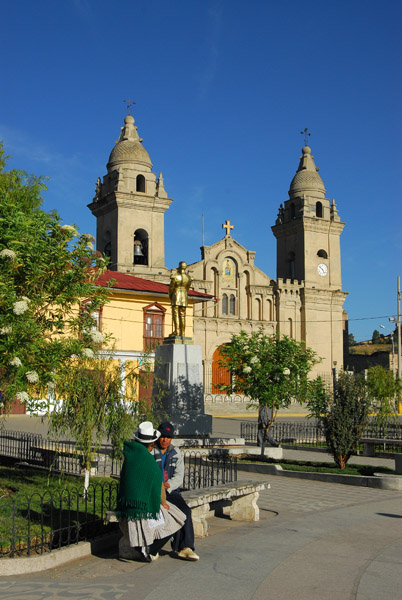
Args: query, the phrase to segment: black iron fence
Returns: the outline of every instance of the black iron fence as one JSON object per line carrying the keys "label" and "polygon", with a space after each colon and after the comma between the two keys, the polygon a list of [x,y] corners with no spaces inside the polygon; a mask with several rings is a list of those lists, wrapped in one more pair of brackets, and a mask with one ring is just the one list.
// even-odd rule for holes
{"label": "black iron fence", "polygon": [[83,488],[64,489],[59,492],[53,492],[35,493],[29,496],[21,494],[14,494],[11,488],[1,488],[0,509],[0,557],[9,557],[37,555],[93,538],[106,530],[116,529],[116,525],[105,525],[106,510],[115,509],[118,483],[110,479],[109,483],[91,483],[87,494],[83,494]]}
{"label": "black iron fence", "polygon": [[[82,456],[78,447],[74,442],[49,440],[40,435],[9,431],[2,431],[0,435],[0,461],[11,463],[21,463],[71,475],[79,475],[83,474]],[[222,484],[237,480],[237,458],[222,454],[211,455],[204,452],[190,451],[184,451],[185,475],[184,485],[186,489],[194,489]],[[122,461],[114,458],[112,446],[104,445],[92,453],[92,460],[91,475],[105,477],[110,476],[119,477]]]}
{"label": "black iron fence", "polygon": [[[270,429],[270,433],[281,445],[298,447],[327,448],[324,430],[320,424],[315,422],[275,422]],[[372,421],[365,429],[362,438],[368,438],[389,439],[402,440],[402,423],[391,423],[384,427],[380,426]],[[257,443],[257,438],[258,426],[257,422],[241,422],[240,433],[241,437],[247,442]],[[378,452],[400,452],[400,447],[389,445],[377,444],[374,449]],[[363,450],[363,445],[359,444],[357,450],[359,451]]]}
{"label": "black iron fence", "polygon": [[237,458],[224,453],[209,454],[201,452],[188,451],[183,453],[185,466],[185,473],[183,487],[188,490],[208,487],[237,481]]}

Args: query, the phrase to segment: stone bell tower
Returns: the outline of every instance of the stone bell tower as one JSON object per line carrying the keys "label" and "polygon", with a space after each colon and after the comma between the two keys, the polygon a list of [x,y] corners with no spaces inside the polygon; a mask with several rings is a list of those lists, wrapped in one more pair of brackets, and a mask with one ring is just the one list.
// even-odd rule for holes
{"label": "stone bell tower", "polygon": [[164,214],[173,201],[167,197],[161,173],[158,180],[152,170],[152,164],[148,153],[143,146],[133,117],[129,114],[125,118],[120,136],[111,152],[107,166],[107,173],[102,180],[98,178],[95,197],[88,207],[97,219],[96,249],[110,258],[110,269],[158,279],[166,275],[164,244]]}
{"label": "stone bell tower", "polygon": [[[342,291],[340,237],[345,224],[341,222],[335,202],[326,198],[326,190],[314,162],[310,147],[306,145],[302,149],[302,153],[297,171],[291,182],[288,200],[281,204],[276,222],[272,229],[277,241],[278,318],[280,331],[287,321],[301,321],[298,330],[299,337],[324,360],[314,370],[321,372],[330,372],[334,366],[343,367],[343,304],[347,294]],[[293,288],[293,296],[299,295],[299,307],[292,315],[288,314]]]}

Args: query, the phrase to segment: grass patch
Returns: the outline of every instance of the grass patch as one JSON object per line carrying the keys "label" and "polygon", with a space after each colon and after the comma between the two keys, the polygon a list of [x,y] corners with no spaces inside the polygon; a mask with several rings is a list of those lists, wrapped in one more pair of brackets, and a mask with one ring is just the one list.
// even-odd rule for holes
{"label": "grass patch", "polygon": [[307,461],[297,461],[286,459],[278,460],[266,457],[257,457],[255,458],[249,457],[239,459],[239,463],[256,463],[275,464],[280,466],[285,470],[337,474],[352,475],[367,476],[372,476],[376,473],[394,474],[394,470],[387,467],[377,466],[351,464],[347,464],[346,468],[342,470],[337,467],[335,463],[331,463]]}
{"label": "grass patch", "polygon": [[97,535],[102,530],[105,511],[114,507],[117,488],[117,483],[109,478],[91,477],[87,498],[83,493],[83,478],[46,472],[30,468],[20,468],[0,467],[0,556],[22,555],[49,550],[55,547]]}

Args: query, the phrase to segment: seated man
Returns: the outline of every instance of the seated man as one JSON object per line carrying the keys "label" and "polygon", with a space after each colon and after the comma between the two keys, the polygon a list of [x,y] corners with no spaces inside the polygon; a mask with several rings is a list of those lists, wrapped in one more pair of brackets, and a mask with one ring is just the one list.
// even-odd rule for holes
{"label": "seated man", "polygon": [[199,556],[194,552],[194,534],[191,514],[191,510],[187,505],[180,493],[180,487],[182,486],[184,477],[184,462],[180,450],[171,444],[174,433],[174,429],[172,424],[168,422],[162,422],[158,429],[161,434],[155,445],[153,452],[156,461],[162,470],[163,478],[163,484],[166,490],[168,503],[177,506],[186,516],[186,520],[182,528],[175,533],[173,537],[172,548],[180,558],[191,561],[195,561],[199,560]]}

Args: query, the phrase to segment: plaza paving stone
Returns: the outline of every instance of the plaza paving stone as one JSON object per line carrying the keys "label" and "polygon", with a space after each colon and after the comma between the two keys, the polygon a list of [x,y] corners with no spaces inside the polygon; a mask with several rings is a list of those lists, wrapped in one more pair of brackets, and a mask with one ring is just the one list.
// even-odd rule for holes
{"label": "plaza paving stone", "polygon": [[172,558],[168,552],[153,564],[119,560],[116,554],[105,554],[91,557],[40,573],[0,578],[0,600],[62,600],[71,598],[77,600],[175,600],[179,599],[206,600],[229,598],[234,600],[397,600],[402,597],[402,492],[345,486],[337,484],[262,476],[254,476],[271,482],[271,489],[263,492],[260,498],[261,520],[254,523],[242,523],[216,518],[212,525],[212,535],[197,542],[196,548],[201,557],[199,563],[189,563]]}

